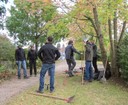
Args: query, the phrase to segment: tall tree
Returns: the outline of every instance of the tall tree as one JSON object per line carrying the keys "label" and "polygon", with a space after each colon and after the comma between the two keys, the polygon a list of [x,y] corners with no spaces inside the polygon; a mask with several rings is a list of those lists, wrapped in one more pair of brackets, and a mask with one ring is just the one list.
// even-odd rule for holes
{"label": "tall tree", "polygon": [[[118,75],[116,59],[117,45],[119,41],[122,37],[125,30],[127,18],[126,15],[128,13],[127,5],[126,1],[122,0],[115,1],[111,0],[102,0],[104,1],[98,0],[79,0],[74,7],[74,9],[72,13],[72,17],[78,20],[78,21],[82,20],[81,21],[85,22],[85,28],[84,30],[87,34],[89,26],[91,28],[92,26],[95,32],[96,33],[92,33],[95,34],[99,42],[99,44],[101,51],[103,63],[105,66],[106,58],[107,60],[107,56],[106,49],[107,51],[104,41],[105,43],[105,37],[109,35],[110,40],[108,41],[111,42],[110,47],[111,45],[111,50],[108,50],[113,52],[111,52],[112,58],[111,56],[112,66],[113,74]],[[79,24],[79,27],[81,27],[81,24]],[[89,23],[90,21],[91,25],[87,23]],[[123,23],[123,25],[121,24],[119,23]]]}
{"label": "tall tree", "polygon": [[52,5],[49,3],[42,2],[41,0],[37,1],[36,0],[32,2],[28,2],[24,0],[25,1],[20,2],[17,0],[15,0],[16,7],[12,7],[10,13],[11,11],[11,17],[8,17],[7,22],[7,28],[9,31],[11,36],[15,37],[13,38],[20,40],[17,42],[20,42],[24,44],[28,44],[28,42],[30,42],[35,43],[36,47],[36,51],[37,49],[39,44],[44,43],[44,40],[45,42],[47,36],[51,35],[55,37],[56,41],[57,40],[66,35],[68,30],[66,27],[65,20],[64,22],[63,17],[61,20],[61,16],[58,15],[56,11],[56,7]]}

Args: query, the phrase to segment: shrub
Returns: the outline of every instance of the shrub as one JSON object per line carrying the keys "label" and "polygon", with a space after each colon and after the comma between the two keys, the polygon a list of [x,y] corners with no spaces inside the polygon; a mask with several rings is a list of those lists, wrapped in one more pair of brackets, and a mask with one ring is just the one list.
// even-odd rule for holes
{"label": "shrub", "polygon": [[118,48],[118,63],[120,70],[121,68],[121,73],[122,77],[128,80],[128,61],[127,63],[128,57],[128,36],[127,34],[121,42]]}
{"label": "shrub", "polygon": [[11,61],[14,59],[15,47],[9,40],[7,37],[1,36],[0,37],[0,60]]}

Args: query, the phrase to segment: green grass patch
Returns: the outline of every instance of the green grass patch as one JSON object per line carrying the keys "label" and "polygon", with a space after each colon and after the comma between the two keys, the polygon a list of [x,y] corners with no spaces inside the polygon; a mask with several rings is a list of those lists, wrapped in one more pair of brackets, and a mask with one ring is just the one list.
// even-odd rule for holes
{"label": "green grass patch", "polygon": [[[94,81],[90,83],[84,84],[86,85],[81,85],[81,75],[79,75],[69,78],[68,76],[67,78],[65,74],[58,74],[56,75],[55,92],[51,94],[45,87],[44,94],[65,98],[75,95],[74,101],[71,103],[69,104],[74,105],[128,105],[128,94],[127,89],[124,88],[118,85],[115,85],[109,82],[105,83],[107,84],[102,84],[97,81]],[[28,94],[30,92],[36,92],[34,91],[38,89],[38,85],[40,84],[38,84],[36,85],[12,98],[8,103],[7,105],[70,105],[64,101],[55,99],[53,99],[41,96],[37,96]],[[50,78],[46,78],[46,83],[48,83],[49,79]]]}

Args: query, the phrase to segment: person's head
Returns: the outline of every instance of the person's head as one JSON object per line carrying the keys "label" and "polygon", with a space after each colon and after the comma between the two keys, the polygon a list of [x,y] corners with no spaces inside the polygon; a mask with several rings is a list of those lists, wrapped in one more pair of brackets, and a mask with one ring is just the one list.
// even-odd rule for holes
{"label": "person's head", "polygon": [[19,43],[17,47],[19,48],[22,48],[22,45],[20,44]]}
{"label": "person's head", "polygon": [[47,36],[47,41],[51,43],[53,42],[53,37],[49,36],[48,38]]}
{"label": "person's head", "polygon": [[95,44],[95,40],[93,38],[91,41],[92,44]]}
{"label": "person's head", "polygon": [[68,45],[73,44],[73,40],[69,40]]}
{"label": "person's head", "polygon": [[86,44],[90,44],[90,41],[88,40],[87,39]]}
{"label": "person's head", "polygon": [[32,45],[31,44],[30,49],[34,50],[34,45]]}

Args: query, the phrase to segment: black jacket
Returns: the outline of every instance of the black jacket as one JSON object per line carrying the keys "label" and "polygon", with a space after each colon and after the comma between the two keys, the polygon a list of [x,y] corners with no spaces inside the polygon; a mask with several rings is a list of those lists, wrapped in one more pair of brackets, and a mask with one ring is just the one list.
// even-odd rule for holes
{"label": "black jacket", "polygon": [[15,53],[15,57],[16,61],[21,61],[26,60],[25,53],[23,49],[21,48],[17,48],[19,49],[16,49]]}
{"label": "black jacket", "polygon": [[35,50],[30,49],[28,52],[27,59],[33,61],[35,61],[37,58],[37,54]]}
{"label": "black jacket", "polygon": [[51,43],[48,43],[46,44],[40,48],[39,53],[38,51],[38,56],[41,60],[42,62],[46,64],[50,64],[55,63],[55,59],[56,60],[60,57],[60,53],[57,48],[52,45]]}

